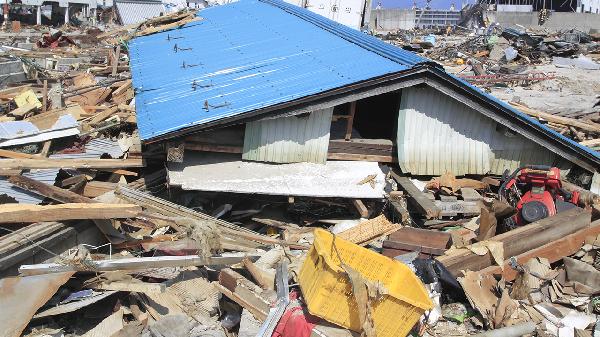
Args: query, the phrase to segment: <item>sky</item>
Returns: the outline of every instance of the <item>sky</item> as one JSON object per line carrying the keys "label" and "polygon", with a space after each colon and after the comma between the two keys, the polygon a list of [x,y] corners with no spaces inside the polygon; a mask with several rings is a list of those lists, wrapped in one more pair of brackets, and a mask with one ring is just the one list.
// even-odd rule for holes
{"label": "sky", "polygon": [[[371,0],[374,9],[380,1],[383,8],[411,8],[413,5],[413,0]],[[456,8],[459,9],[462,3],[468,0],[431,0],[430,5],[432,9],[450,9],[451,4],[454,3]],[[425,7],[426,1],[424,0],[417,0],[417,7]],[[472,0],[468,2],[472,2]]]}

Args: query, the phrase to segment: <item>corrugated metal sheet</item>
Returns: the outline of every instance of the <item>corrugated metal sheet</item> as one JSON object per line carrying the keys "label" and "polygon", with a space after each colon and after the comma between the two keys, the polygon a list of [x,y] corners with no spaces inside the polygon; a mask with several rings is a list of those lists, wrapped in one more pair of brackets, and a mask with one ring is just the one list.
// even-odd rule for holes
{"label": "corrugated metal sheet", "polygon": [[600,194],[600,173],[596,172],[593,174],[592,181],[590,188],[590,191],[597,194]]}
{"label": "corrugated metal sheet", "polygon": [[165,8],[161,1],[136,1],[132,0],[124,1],[119,1],[115,0],[114,4],[116,7],[120,20],[123,25],[137,24],[151,18],[157,17],[165,13]]}
{"label": "corrugated metal sheet", "polygon": [[[203,20],[188,24],[184,28],[137,38],[130,42],[131,68],[136,95],[137,120],[141,140],[147,140],[171,132],[252,111],[384,75],[405,70],[424,59],[406,51],[392,47],[377,39],[343,26],[309,11],[277,1],[241,0],[235,3],[205,9],[198,14]],[[380,56],[385,51],[389,51],[390,57]],[[393,62],[390,50],[398,57]]]}
{"label": "corrugated metal sheet", "polygon": [[120,158],[124,153],[117,141],[114,141],[110,139],[94,138],[88,142],[85,146],[85,151],[80,153],[74,153],[54,154],[48,157],[55,159],[77,159],[96,158],[100,158],[104,154],[108,154],[112,158]]}
{"label": "corrugated metal sheet", "polygon": [[512,133],[506,128],[466,105],[430,87],[411,87],[403,90],[398,125],[398,152],[399,164],[403,172],[421,175],[440,175],[449,171],[456,175],[493,173],[502,174],[505,169],[514,170],[520,165],[529,164],[539,164],[558,165],[560,160],[557,155],[520,135]]}
{"label": "corrugated metal sheet", "polygon": [[59,117],[58,119],[51,128],[44,130],[40,130],[32,123],[28,121],[9,121],[0,123],[0,147],[12,146],[17,145],[41,142],[52,139],[66,137],[80,134],[78,127],[78,122],[72,115],[68,114]]}
{"label": "corrugated metal sheet", "polygon": [[[108,154],[113,158],[118,158],[122,156],[123,152],[116,140],[96,138],[86,144],[85,151],[81,153],[61,154],[54,154],[48,157],[51,159],[84,159],[99,158],[104,154]],[[5,194],[16,199],[19,203],[28,204],[38,204],[45,199],[38,194],[24,190],[9,183],[6,177],[0,177],[0,195]],[[50,185],[54,185],[60,169],[41,169],[39,170],[33,170],[23,173],[24,176]]]}
{"label": "corrugated metal sheet", "polygon": [[[27,204],[38,204],[45,199],[44,197],[32,192],[30,192],[15,186],[7,181],[7,177],[0,177],[0,195],[6,195],[13,198],[20,203]],[[23,173],[23,176],[51,185],[54,185],[59,169],[42,169],[40,170],[33,170]]]}
{"label": "corrugated metal sheet", "polygon": [[270,119],[246,123],[244,146],[242,158],[246,160],[260,161],[278,163],[310,162],[315,163],[326,163],[327,156],[333,108],[312,112],[308,115],[303,115]]}

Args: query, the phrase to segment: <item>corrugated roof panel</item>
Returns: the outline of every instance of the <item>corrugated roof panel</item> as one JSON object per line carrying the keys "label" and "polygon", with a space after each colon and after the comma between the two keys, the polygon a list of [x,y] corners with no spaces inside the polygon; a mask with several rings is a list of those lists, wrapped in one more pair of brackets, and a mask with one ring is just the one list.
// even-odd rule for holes
{"label": "corrugated roof panel", "polygon": [[157,17],[165,13],[165,8],[161,1],[118,1],[114,0],[114,5],[116,6],[119,17],[123,25],[137,24],[151,18]]}
{"label": "corrugated roof panel", "polygon": [[[0,196],[5,194],[16,199],[19,203],[28,204],[37,204],[44,200],[44,197],[32,192],[19,188],[8,182],[7,177],[0,177]],[[43,169],[39,170],[33,170],[23,173],[23,176],[45,183],[50,185],[54,185],[59,169]]]}
{"label": "corrugated roof panel", "polygon": [[454,175],[477,174],[502,174],[506,168],[512,171],[521,165],[535,164],[558,165],[560,160],[557,155],[520,135],[511,132],[491,119],[458,101],[430,87],[413,87],[402,90],[401,109],[399,115],[397,147],[399,164],[403,172],[419,175],[440,175],[451,171]]}
{"label": "corrugated roof panel", "polygon": [[331,120],[333,112],[333,107],[313,112],[309,115],[303,115],[277,118],[246,123],[244,145],[242,159],[247,160],[281,163],[308,162],[322,164],[326,162],[330,135]]}
{"label": "corrugated roof panel", "polygon": [[[278,7],[255,0],[243,0],[232,4],[205,9],[198,14],[203,20],[187,25],[183,28],[134,39],[130,44],[131,68],[136,95],[137,120],[141,139],[146,140],[191,126],[198,125],[300,98],[387,74],[405,70],[414,63],[402,64],[367,49],[338,35],[345,26],[337,25],[338,31],[326,29]],[[318,21],[328,20],[306,10],[299,9],[306,16]]]}

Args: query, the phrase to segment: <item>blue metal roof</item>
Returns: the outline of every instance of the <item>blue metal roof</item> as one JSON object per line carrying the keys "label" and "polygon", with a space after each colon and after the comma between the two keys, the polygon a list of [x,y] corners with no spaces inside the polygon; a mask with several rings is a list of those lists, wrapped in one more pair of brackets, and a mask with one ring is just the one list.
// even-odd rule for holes
{"label": "blue metal roof", "polygon": [[304,9],[275,0],[264,1],[242,0],[232,4],[205,9],[198,14],[203,20],[186,25],[182,28],[137,38],[130,42],[130,61],[136,95],[137,121],[141,139],[148,140],[170,132],[222,119],[388,74],[405,70],[427,59],[389,45],[373,37],[344,26]]}

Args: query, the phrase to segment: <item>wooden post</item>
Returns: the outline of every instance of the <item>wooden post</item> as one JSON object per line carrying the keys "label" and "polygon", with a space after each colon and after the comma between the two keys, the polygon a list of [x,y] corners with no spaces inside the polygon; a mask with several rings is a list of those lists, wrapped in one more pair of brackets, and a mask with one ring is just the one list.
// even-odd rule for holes
{"label": "wooden post", "polygon": [[356,107],[356,101],[354,101],[350,103],[350,107],[349,116],[347,120],[347,127],[346,129],[345,140],[350,140],[351,138],[352,133],[353,121],[355,115]]}
{"label": "wooden post", "polygon": [[[46,112],[47,111],[47,107],[48,89],[48,84],[46,78],[43,82],[43,88],[42,107],[42,113]],[[40,9],[38,6],[38,11],[40,11]]]}
{"label": "wooden post", "polygon": [[120,55],[120,51],[121,47],[122,46],[118,45],[115,54],[114,61],[111,75],[114,76],[116,76],[119,62]]}

